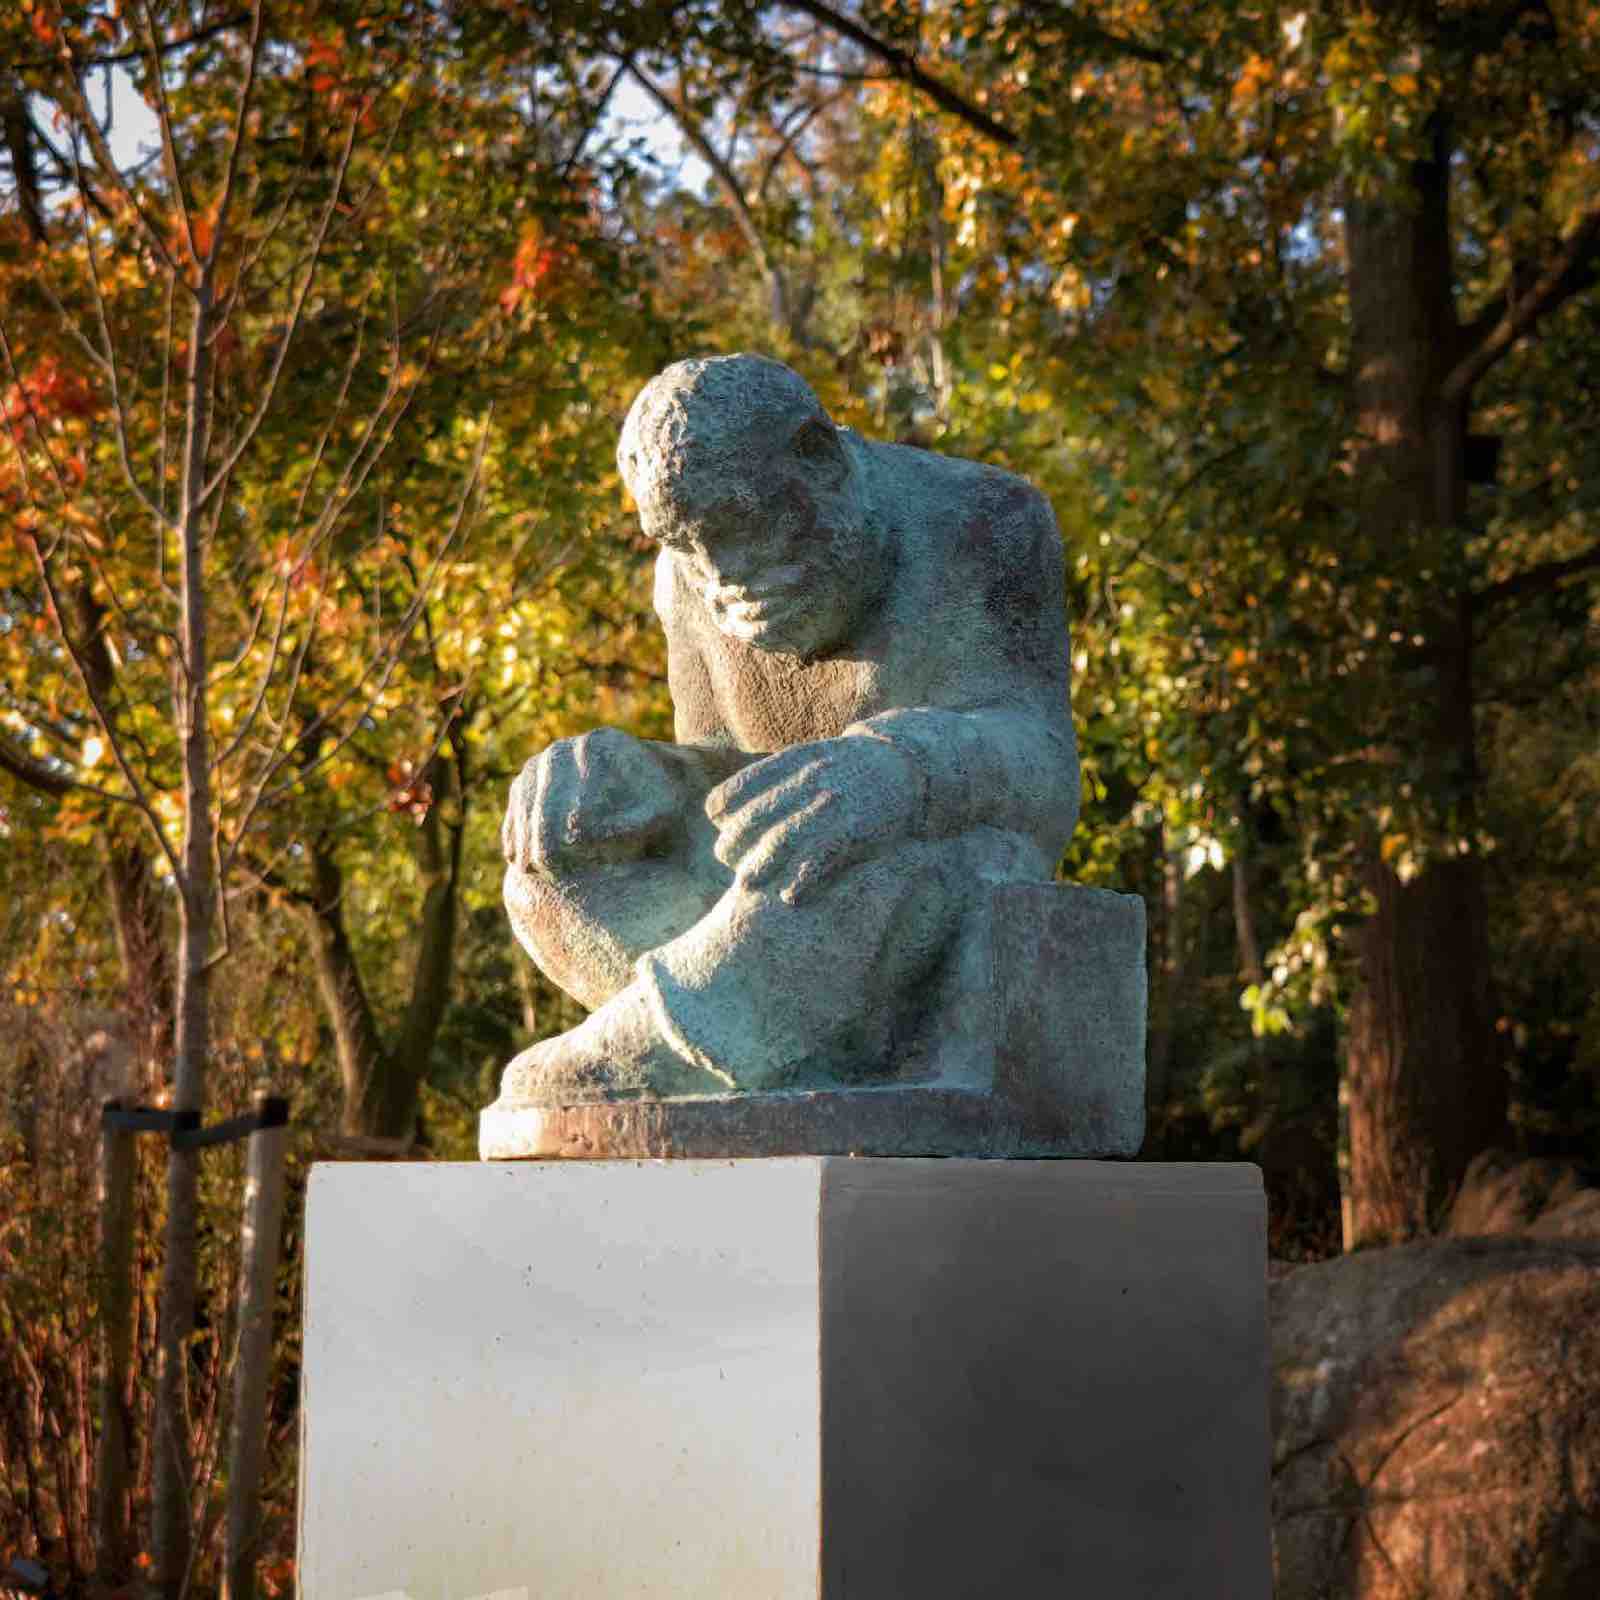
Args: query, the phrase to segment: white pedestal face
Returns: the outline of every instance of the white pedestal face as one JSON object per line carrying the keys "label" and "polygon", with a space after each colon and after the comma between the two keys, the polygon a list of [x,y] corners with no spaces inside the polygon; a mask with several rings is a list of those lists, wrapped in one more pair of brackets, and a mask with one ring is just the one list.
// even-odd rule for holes
{"label": "white pedestal face", "polygon": [[1267,1600],[1268,1575],[1264,1209],[1255,1168],[1040,1162],[796,1159],[729,1162],[328,1165],[314,1170],[308,1212],[300,1581],[303,1600],[607,1600],[628,1596],[694,1596],[701,1600],[947,1600],[1084,1593],[1098,1600]]}
{"label": "white pedestal face", "polygon": [[602,1596],[767,1596],[814,1600],[819,1488],[816,1162],[750,1164],[322,1165],[311,1176],[305,1320],[300,1585],[306,1600],[360,1600],[403,1592],[413,1600],[456,1600],[520,1589],[528,1600],[598,1600]]}

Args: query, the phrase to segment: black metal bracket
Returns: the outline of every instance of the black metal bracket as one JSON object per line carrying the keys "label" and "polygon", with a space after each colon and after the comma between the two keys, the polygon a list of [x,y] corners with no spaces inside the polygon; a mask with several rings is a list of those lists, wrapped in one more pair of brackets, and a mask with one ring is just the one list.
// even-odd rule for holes
{"label": "black metal bracket", "polygon": [[115,1100],[106,1102],[102,1109],[102,1125],[122,1132],[167,1134],[177,1149],[196,1149],[234,1141],[261,1130],[288,1125],[288,1100],[271,1095],[258,1101],[256,1110],[207,1127],[201,1127],[199,1112],[176,1111],[144,1106],[125,1106]]}

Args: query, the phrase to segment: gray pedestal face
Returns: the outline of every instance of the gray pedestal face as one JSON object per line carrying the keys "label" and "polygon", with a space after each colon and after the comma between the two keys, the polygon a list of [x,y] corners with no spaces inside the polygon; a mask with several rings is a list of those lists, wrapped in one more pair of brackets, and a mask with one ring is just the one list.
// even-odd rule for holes
{"label": "gray pedestal face", "polygon": [[304,1600],[541,1600],[651,1596],[878,1600],[1091,1595],[1097,1600],[1264,1600],[1270,1595],[1263,1199],[1254,1167],[803,1158],[741,1162],[319,1166],[309,1195],[300,1578]]}

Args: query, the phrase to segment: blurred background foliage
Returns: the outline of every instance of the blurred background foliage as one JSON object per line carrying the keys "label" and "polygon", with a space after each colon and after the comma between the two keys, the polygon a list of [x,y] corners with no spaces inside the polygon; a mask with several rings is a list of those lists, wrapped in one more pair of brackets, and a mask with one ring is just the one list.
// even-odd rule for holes
{"label": "blurred background foliage", "polygon": [[[611,452],[632,393],[670,358],[752,348],[791,362],[839,420],[869,433],[1013,467],[1049,493],[1064,536],[1085,806],[1062,873],[1143,894],[1151,913],[1150,1156],[1260,1161],[1268,1177],[1274,1254],[1306,1260],[1423,1228],[1464,1167],[1452,1097],[1488,1107],[1476,1127],[1517,1152],[1600,1158],[1600,9],[1579,0],[1388,9],[1197,0],[642,5],[289,0],[269,8],[241,249],[257,273],[218,337],[217,401],[227,429],[272,398],[211,533],[219,806],[240,821],[212,1033],[214,1114],[242,1108],[261,1075],[293,1099],[296,1171],[322,1157],[471,1159],[475,1117],[510,1054],[580,1017],[512,944],[499,903],[499,812],[519,765],[551,739],[605,723],[670,738],[663,648],[648,605],[651,554],[624,502]],[[209,192],[239,89],[248,6],[24,0],[0,16],[0,406],[0,1004],[0,1452],[0,1544],[90,1573],[92,1115],[102,1093],[164,1094],[176,918],[169,872],[131,808],[62,628],[102,663],[101,696],[160,815],[178,805],[162,540],[142,530],[127,473],[168,481],[176,340],[136,209],[162,234],[176,226],[169,164],[146,141],[162,96],[193,195]],[[207,1156],[193,1501],[209,1581],[237,1174]],[[284,351],[287,294],[347,137],[352,174],[305,317]],[[274,1438],[293,1440],[295,1223],[289,1224]],[[263,1585],[288,1584],[293,1466],[282,1450]],[[274,619],[302,663],[291,694],[251,714]],[[81,341],[98,293],[128,389],[119,399]],[[1381,979],[1418,951],[1416,1016],[1373,1016]],[[1451,483],[1414,493],[1415,459],[1447,437]],[[1420,1152],[1416,1194],[1396,1196],[1377,1149]],[[389,431],[383,455],[351,479],[373,418]],[[251,788],[256,752],[286,761],[266,798]],[[101,154],[80,123],[119,103]],[[1482,905],[1481,954],[1449,907]],[[463,472],[482,451],[472,515],[459,518]],[[152,1169],[141,1179],[149,1241],[161,1203]],[[39,540],[50,539],[58,598],[40,587]],[[1465,898],[1427,896],[1471,868]]]}

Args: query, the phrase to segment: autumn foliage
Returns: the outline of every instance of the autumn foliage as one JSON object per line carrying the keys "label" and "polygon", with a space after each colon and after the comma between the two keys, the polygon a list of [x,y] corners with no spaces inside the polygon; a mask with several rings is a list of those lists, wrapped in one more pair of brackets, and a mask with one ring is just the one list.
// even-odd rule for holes
{"label": "autumn foliage", "polygon": [[[296,1156],[463,1154],[503,1061],[578,1016],[511,945],[498,897],[503,792],[532,750],[603,721],[670,738],[662,645],[649,606],[650,547],[625,509],[611,453],[630,396],[667,359],[705,350],[761,349],[795,364],[841,421],[879,436],[1011,466],[1046,489],[1063,530],[1086,804],[1062,872],[1143,894],[1151,911],[1150,1155],[1259,1159],[1269,1176],[1274,1251],[1303,1257],[1430,1227],[1474,1140],[1600,1162],[1600,430],[1600,9],[1583,2],[1423,7],[863,0],[850,6],[429,5],[21,2],[0,20],[0,852],[0,975],[10,999],[0,1058],[0,1307],[11,1368],[0,1370],[0,1547],[44,1555],[69,1591],[94,1572],[83,1507],[95,1428],[89,1131],[70,1121],[84,1017],[131,1016],[146,1089],[171,1094],[178,1059],[205,1068],[207,1107],[232,1109],[261,1070],[294,1096]],[[237,1201],[222,1170],[201,1178],[195,1413],[184,1495],[202,1589],[216,1572],[213,1386],[231,1290],[207,1239],[225,1240]],[[295,1365],[291,1276],[285,1276],[273,1516],[288,1520]],[[150,1345],[167,1201],[144,1173],[139,1339]],[[177,970],[210,984],[211,1017],[177,1044]],[[46,1155],[26,1145],[36,1085],[54,1092]],[[155,1562],[150,1476],[140,1466],[137,1550]],[[290,1592],[282,1542],[264,1554],[261,1588]]]}

